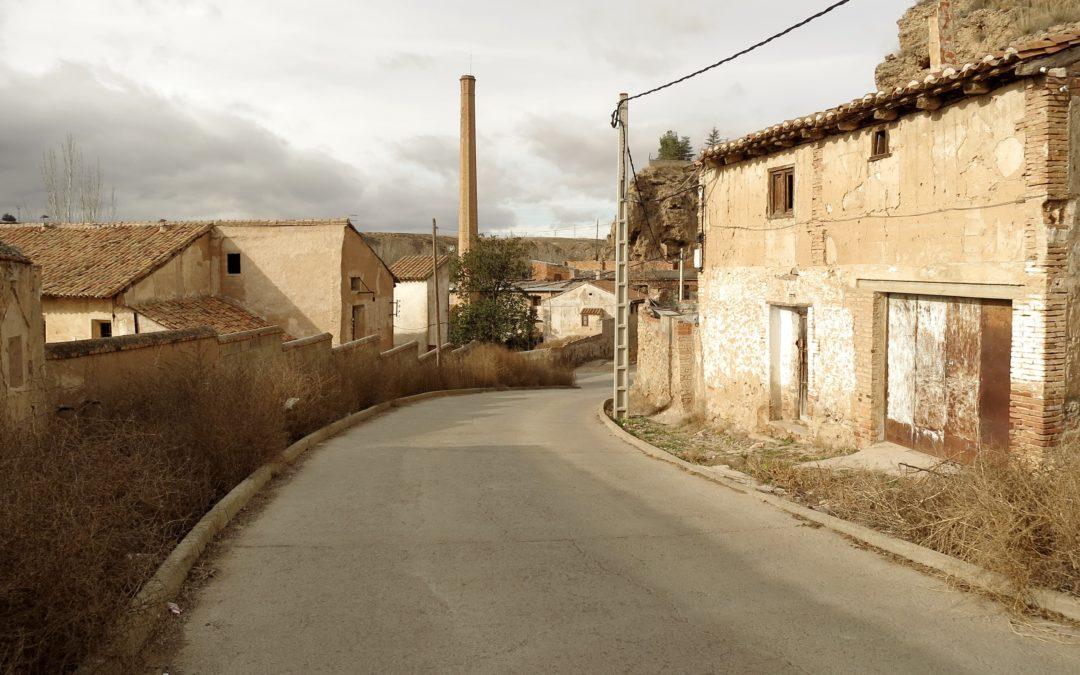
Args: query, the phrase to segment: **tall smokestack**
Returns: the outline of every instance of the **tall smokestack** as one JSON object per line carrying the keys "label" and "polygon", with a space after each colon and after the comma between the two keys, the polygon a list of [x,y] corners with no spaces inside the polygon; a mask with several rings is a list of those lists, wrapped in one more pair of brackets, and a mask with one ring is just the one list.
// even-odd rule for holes
{"label": "tall smokestack", "polygon": [[471,75],[465,75],[460,78],[461,98],[460,167],[459,224],[459,237],[458,250],[461,255],[468,251],[478,236],[477,197],[476,141],[475,132],[475,78]]}

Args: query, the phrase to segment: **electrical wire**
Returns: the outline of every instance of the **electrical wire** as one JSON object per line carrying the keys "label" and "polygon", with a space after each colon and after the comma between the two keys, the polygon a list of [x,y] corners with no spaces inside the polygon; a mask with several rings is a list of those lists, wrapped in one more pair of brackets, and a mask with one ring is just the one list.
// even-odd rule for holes
{"label": "electrical wire", "polygon": [[[681,83],[737,59],[758,49],[818,19],[851,2],[853,0],[839,0],[820,11],[795,24],[771,36],[701,69],[661,85],[628,97],[623,102],[638,99]],[[620,122],[620,113],[622,101],[611,114],[611,128],[617,128]]]}

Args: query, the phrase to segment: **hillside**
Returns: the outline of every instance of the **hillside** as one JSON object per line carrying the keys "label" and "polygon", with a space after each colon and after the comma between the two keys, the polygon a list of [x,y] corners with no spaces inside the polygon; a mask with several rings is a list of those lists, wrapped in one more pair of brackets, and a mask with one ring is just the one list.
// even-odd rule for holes
{"label": "hillside", "polygon": [[[960,64],[980,59],[988,53],[1004,49],[1011,44],[1025,41],[1043,31],[1055,32],[1068,28],[1076,28],[1075,23],[1080,21],[1080,0],[953,0],[954,34],[954,47]],[[889,55],[875,70],[878,89],[888,90],[926,76],[929,68],[928,37],[928,20],[937,5],[937,0],[922,0],[913,5],[898,21],[900,49],[896,54]]]}
{"label": "hillside", "polygon": [[[583,239],[540,237],[522,237],[528,243],[529,257],[533,259],[560,264],[568,260],[586,260],[595,258],[596,242],[592,239]],[[431,235],[408,233],[382,232],[363,232],[362,236],[382,259],[389,265],[407,255],[430,254],[431,248]],[[445,253],[456,247],[457,237],[441,236],[439,240],[439,253]],[[600,241],[601,249],[605,242]]]}

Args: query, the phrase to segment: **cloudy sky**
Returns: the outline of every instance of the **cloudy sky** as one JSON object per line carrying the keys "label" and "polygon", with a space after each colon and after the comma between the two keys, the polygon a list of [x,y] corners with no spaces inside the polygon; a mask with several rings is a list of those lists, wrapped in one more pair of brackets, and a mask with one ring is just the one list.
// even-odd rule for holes
{"label": "cloudy sky", "polygon": [[[458,76],[471,70],[477,78],[481,231],[589,236],[595,219],[611,219],[617,139],[607,120],[619,90],[635,93],[712,62],[824,7],[831,0],[774,0],[768,3],[727,0],[544,0],[0,0],[0,210],[36,217],[45,209],[40,173],[42,152],[71,133],[103,170],[106,185],[116,189],[117,216],[127,219],[246,217],[308,217],[350,215],[365,230],[424,231],[435,216],[446,229],[456,229]],[[896,46],[896,20],[912,0],[857,0],[826,18],[740,61],[633,104],[629,118],[633,155],[644,165],[660,134],[670,128],[691,137],[696,148],[712,125],[732,137],[787,118],[834,105],[873,90],[873,66]]]}

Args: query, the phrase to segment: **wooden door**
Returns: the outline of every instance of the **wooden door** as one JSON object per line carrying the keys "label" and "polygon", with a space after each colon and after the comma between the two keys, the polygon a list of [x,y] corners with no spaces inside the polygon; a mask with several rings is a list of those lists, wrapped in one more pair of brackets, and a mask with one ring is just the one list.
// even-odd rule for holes
{"label": "wooden door", "polygon": [[365,305],[354,305],[352,308],[352,318],[351,322],[352,328],[352,340],[357,340],[366,337],[365,312]]}
{"label": "wooden door", "polygon": [[930,296],[890,295],[888,303],[887,391],[885,433],[886,440],[941,457],[969,461],[982,449],[1008,447],[1009,370],[1011,347],[1011,303],[999,301]]}

